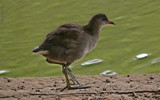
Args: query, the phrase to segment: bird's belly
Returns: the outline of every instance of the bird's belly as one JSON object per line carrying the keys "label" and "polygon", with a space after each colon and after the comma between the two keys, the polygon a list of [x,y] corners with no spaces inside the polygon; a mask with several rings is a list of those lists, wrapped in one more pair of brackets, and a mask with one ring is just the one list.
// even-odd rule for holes
{"label": "bird's belly", "polygon": [[65,53],[66,49],[62,47],[56,46],[55,46],[50,49],[48,54],[43,57],[45,57],[50,61],[58,63],[66,63],[65,56],[66,56]]}
{"label": "bird's belly", "polygon": [[59,59],[54,59],[47,57],[48,60],[55,63],[61,63],[65,64],[66,62],[67,61],[57,60]]}

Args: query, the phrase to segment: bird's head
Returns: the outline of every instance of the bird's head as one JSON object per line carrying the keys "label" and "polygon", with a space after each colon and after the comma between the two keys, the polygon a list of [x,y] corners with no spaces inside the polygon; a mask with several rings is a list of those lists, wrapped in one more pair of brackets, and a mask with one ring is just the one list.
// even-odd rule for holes
{"label": "bird's head", "polygon": [[98,14],[97,14],[92,17],[92,21],[96,22],[97,24],[102,25],[102,26],[107,24],[111,24],[115,25],[115,23],[108,19],[105,14],[100,14],[102,13]]}

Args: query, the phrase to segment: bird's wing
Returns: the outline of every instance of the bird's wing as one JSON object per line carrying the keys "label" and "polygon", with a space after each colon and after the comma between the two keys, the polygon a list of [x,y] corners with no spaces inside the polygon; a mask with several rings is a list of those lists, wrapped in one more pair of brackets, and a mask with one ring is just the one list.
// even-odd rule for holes
{"label": "bird's wing", "polygon": [[53,43],[54,47],[55,46],[70,47],[71,45],[75,44],[77,39],[80,35],[79,36],[80,32],[78,29],[74,28],[67,28],[61,27],[59,28],[54,31],[50,33],[46,36],[47,40],[48,40]]}

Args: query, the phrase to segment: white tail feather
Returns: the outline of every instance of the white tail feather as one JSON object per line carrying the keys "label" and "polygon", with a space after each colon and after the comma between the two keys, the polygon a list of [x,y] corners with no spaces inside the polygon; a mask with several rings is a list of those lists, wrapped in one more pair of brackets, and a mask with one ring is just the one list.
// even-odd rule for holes
{"label": "white tail feather", "polygon": [[50,52],[47,50],[43,51],[36,52],[38,53],[36,54],[46,55]]}

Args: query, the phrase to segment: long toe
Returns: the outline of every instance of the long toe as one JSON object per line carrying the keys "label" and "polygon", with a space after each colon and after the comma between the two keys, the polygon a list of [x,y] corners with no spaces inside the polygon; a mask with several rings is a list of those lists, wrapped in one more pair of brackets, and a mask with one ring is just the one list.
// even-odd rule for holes
{"label": "long toe", "polygon": [[69,90],[72,89],[82,89],[91,88],[91,86],[83,85],[85,84],[81,84],[79,85],[70,85],[72,86],[68,88]]}

